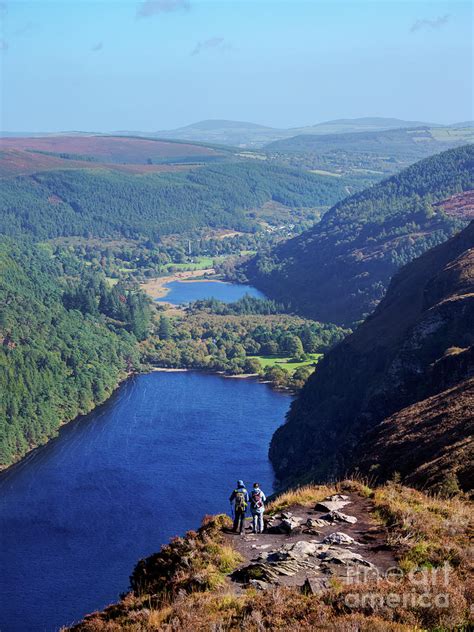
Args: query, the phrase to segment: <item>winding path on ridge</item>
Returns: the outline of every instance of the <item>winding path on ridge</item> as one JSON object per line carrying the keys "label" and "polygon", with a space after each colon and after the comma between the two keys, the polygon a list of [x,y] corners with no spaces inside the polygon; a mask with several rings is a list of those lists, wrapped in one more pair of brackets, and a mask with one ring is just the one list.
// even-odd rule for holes
{"label": "winding path on ridge", "polygon": [[[230,583],[234,591],[239,593],[249,585],[262,590],[278,586],[299,587],[311,593],[321,592],[329,585],[330,578],[367,580],[377,577],[396,565],[394,553],[387,540],[387,529],[374,518],[374,506],[370,500],[356,493],[329,495],[326,500],[311,506],[293,505],[266,517],[267,530],[262,534],[252,534],[250,518],[246,519],[245,533],[241,536],[228,531],[225,535],[226,541],[239,552],[244,560],[232,575]],[[350,522],[343,520],[344,516],[349,518]]]}

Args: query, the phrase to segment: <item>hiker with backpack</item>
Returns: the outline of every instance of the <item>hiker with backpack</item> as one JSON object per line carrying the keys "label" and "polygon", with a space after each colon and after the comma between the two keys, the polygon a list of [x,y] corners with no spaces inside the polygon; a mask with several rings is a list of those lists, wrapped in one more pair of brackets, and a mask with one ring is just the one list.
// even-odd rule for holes
{"label": "hiker with backpack", "polygon": [[253,533],[263,533],[264,528],[264,524],[263,517],[265,509],[264,503],[266,502],[266,497],[264,493],[260,488],[259,483],[254,483],[252,491],[250,496],[250,500],[251,510],[253,522]]}
{"label": "hiker with backpack", "polygon": [[231,504],[234,503],[234,518],[233,531],[236,533],[242,534],[244,526],[245,515],[249,500],[249,496],[243,481],[239,480],[236,488],[232,493],[229,500],[230,500]]}

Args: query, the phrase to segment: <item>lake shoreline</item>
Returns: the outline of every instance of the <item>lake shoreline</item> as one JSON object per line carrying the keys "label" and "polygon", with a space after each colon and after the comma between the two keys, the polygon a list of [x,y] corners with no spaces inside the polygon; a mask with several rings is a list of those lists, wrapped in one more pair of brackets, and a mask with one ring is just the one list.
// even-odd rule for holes
{"label": "lake shoreline", "polygon": [[[151,298],[155,301],[163,298],[170,292],[170,288],[165,287],[168,284],[177,281],[190,282],[209,281],[222,282],[222,280],[217,278],[213,279],[212,277],[216,275],[214,268],[206,268],[208,269],[183,271],[160,277],[153,278],[140,285],[140,288]],[[198,278],[208,274],[210,278]]]}
{"label": "lake shoreline", "polygon": [[[174,536],[194,528],[202,518],[202,488],[207,486],[214,491],[206,501],[206,511],[218,513],[227,507],[229,490],[239,477],[261,481],[270,492],[274,485],[274,473],[268,458],[268,447],[272,434],[283,422],[291,400],[267,389],[256,386],[252,380],[224,380],[195,371],[158,373],[150,370],[131,377],[115,395],[90,415],[64,425],[56,438],[12,469],[2,479],[2,533],[7,534],[2,548],[3,590],[7,607],[2,609],[1,627],[19,632],[23,629],[55,630],[113,602],[117,595],[127,591],[130,573],[138,560],[151,555]],[[29,590],[29,619],[26,624],[19,614],[24,607],[24,591],[18,589],[18,581]],[[6,580],[18,577],[17,583]]]}
{"label": "lake shoreline", "polygon": [[35,452],[45,447],[59,438],[60,433],[63,429],[95,412],[99,408],[108,403],[124,384],[134,377],[140,375],[148,373],[150,371],[132,371],[123,374],[119,377],[116,384],[107,396],[105,400],[92,406],[89,411],[79,414],[67,421],[61,421],[54,435],[47,439],[44,443],[31,447],[23,456],[6,467],[0,465],[0,480],[2,475],[8,472],[13,468],[20,465],[33,456]]}
{"label": "lake shoreline", "polygon": [[95,412],[101,407],[107,404],[129,380],[142,375],[146,375],[157,372],[168,373],[177,373],[192,372],[211,375],[227,379],[252,379],[260,384],[265,384],[270,387],[273,391],[292,396],[295,394],[291,389],[273,386],[271,382],[267,380],[259,379],[259,374],[241,374],[231,375],[227,374],[222,371],[213,371],[209,369],[189,368],[184,367],[180,368],[160,367],[148,367],[142,371],[134,371],[127,374],[120,378],[114,388],[103,402],[95,404],[88,412],[80,414],[70,420],[61,422],[57,429],[56,434],[43,443],[30,449],[18,460],[5,467],[0,467],[0,479],[15,468],[22,465],[30,459],[38,451],[44,448],[53,442],[59,439],[61,431],[66,428]]}
{"label": "lake shoreline", "polygon": [[148,371],[143,373],[154,372],[162,372],[166,373],[181,372],[193,372],[217,376],[226,379],[255,380],[253,381],[269,386],[272,390],[276,392],[293,396],[297,393],[289,387],[277,386],[270,381],[263,378],[263,376],[257,373],[228,374],[223,371],[219,371],[210,369],[193,367],[170,368],[166,367],[153,367]]}

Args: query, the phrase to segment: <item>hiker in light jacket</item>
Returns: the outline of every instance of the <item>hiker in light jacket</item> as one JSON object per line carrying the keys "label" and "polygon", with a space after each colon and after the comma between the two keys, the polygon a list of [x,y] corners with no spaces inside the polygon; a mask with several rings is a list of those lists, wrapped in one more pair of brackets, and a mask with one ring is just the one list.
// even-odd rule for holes
{"label": "hiker in light jacket", "polygon": [[234,503],[234,518],[233,531],[242,534],[244,526],[245,515],[249,500],[249,496],[243,481],[239,480],[236,488],[232,493],[229,499],[231,503]]}
{"label": "hiker in light jacket", "polygon": [[260,488],[259,483],[254,483],[252,491],[250,495],[250,500],[251,510],[253,521],[253,533],[262,533],[264,529],[264,524],[263,517],[265,509],[264,503],[266,502],[266,497],[264,493]]}

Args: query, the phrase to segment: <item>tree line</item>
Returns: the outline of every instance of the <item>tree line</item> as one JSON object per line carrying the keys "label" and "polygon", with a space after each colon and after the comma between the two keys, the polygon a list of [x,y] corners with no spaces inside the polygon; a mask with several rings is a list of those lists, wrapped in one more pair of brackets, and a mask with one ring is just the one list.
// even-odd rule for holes
{"label": "tree line", "polygon": [[257,356],[283,356],[300,363],[308,359],[308,354],[319,354],[325,352],[344,338],[350,332],[335,325],[311,321],[287,314],[265,313],[269,302],[262,300],[262,308],[255,307],[255,298],[250,303],[254,305],[250,311],[245,305],[249,305],[248,296],[228,306],[224,315],[217,302],[195,302],[183,316],[169,317],[162,314],[152,335],[146,344],[145,359],[152,364],[163,367],[204,369],[235,375],[248,373],[265,375],[268,380],[280,386],[292,385],[292,377],[298,382],[304,381],[312,369],[304,366],[294,377],[281,366],[264,370]]}

